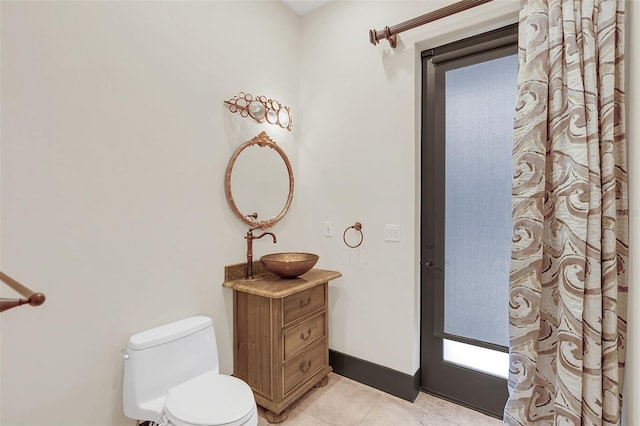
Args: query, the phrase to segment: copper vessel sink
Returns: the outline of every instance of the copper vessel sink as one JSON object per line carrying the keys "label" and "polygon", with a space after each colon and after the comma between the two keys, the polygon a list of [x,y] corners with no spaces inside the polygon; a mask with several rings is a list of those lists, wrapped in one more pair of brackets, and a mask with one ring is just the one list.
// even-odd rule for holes
{"label": "copper vessel sink", "polygon": [[269,271],[283,278],[294,278],[307,272],[315,265],[319,258],[318,255],[307,253],[287,252],[285,253],[281,253],[269,254],[261,257],[260,260]]}

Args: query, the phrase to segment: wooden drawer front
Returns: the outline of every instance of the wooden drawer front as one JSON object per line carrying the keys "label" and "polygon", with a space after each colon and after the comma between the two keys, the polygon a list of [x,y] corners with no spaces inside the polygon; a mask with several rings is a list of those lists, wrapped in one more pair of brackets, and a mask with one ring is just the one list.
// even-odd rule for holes
{"label": "wooden drawer front", "polygon": [[283,318],[284,324],[287,324],[294,320],[303,316],[325,305],[325,291],[326,283],[301,292],[288,296],[284,298],[284,314]]}
{"label": "wooden drawer front", "polygon": [[319,344],[313,346],[296,358],[284,368],[284,396],[311,377],[325,365],[325,360],[327,355],[327,351],[324,338]]}
{"label": "wooden drawer front", "polygon": [[310,319],[284,332],[284,359],[286,360],[300,351],[307,346],[321,338],[326,336],[325,325],[325,314]]}

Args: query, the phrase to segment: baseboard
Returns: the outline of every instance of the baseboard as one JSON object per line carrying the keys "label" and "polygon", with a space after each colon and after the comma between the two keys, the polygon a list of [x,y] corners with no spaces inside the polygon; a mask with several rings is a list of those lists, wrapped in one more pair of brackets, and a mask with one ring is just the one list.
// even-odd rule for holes
{"label": "baseboard", "polygon": [[329,363],[335,373],[411,402],[415,400],[419,393],[420,389],[420,369],[412,376],[377,364],[329,349]]}

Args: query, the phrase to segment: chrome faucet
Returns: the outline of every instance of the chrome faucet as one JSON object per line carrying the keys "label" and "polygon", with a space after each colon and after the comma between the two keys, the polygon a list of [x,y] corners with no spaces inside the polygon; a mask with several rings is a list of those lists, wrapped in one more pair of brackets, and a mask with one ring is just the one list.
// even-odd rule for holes
{"label": "chrome faucet", "polygon": [[277,242],[275,234],[271,232],[264,232],[257,236],[253,236],[253,231],[262,227],[257,227],[255,228],[250,228],[247,233],[245,237],[247,241],[247,279],[253,279],[253,268],[252,261],[253,257],[252,246],[254,239],[259,239],[266,235],[270,235],[273,239],[273,243]]}

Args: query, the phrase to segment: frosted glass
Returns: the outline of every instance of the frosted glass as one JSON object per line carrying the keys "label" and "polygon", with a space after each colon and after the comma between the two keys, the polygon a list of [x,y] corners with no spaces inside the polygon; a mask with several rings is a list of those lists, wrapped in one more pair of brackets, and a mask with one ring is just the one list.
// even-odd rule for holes
{"label": "frosted glass", "polygon": [[447,71],[445,75],[446,146],[445,199],[445,282],[444,331],[449,334],[501,345],[508,346],[508,281],[512,232],[511,203],[513,121],[517,84],[517,55],[497,59]]}
{"label": "frosted glass", "polygon": [[509,354],[507,353],[449,340],[443,338],[443,359],[444,361],[486,373],[495,376],[507,379],[509,370]]}

